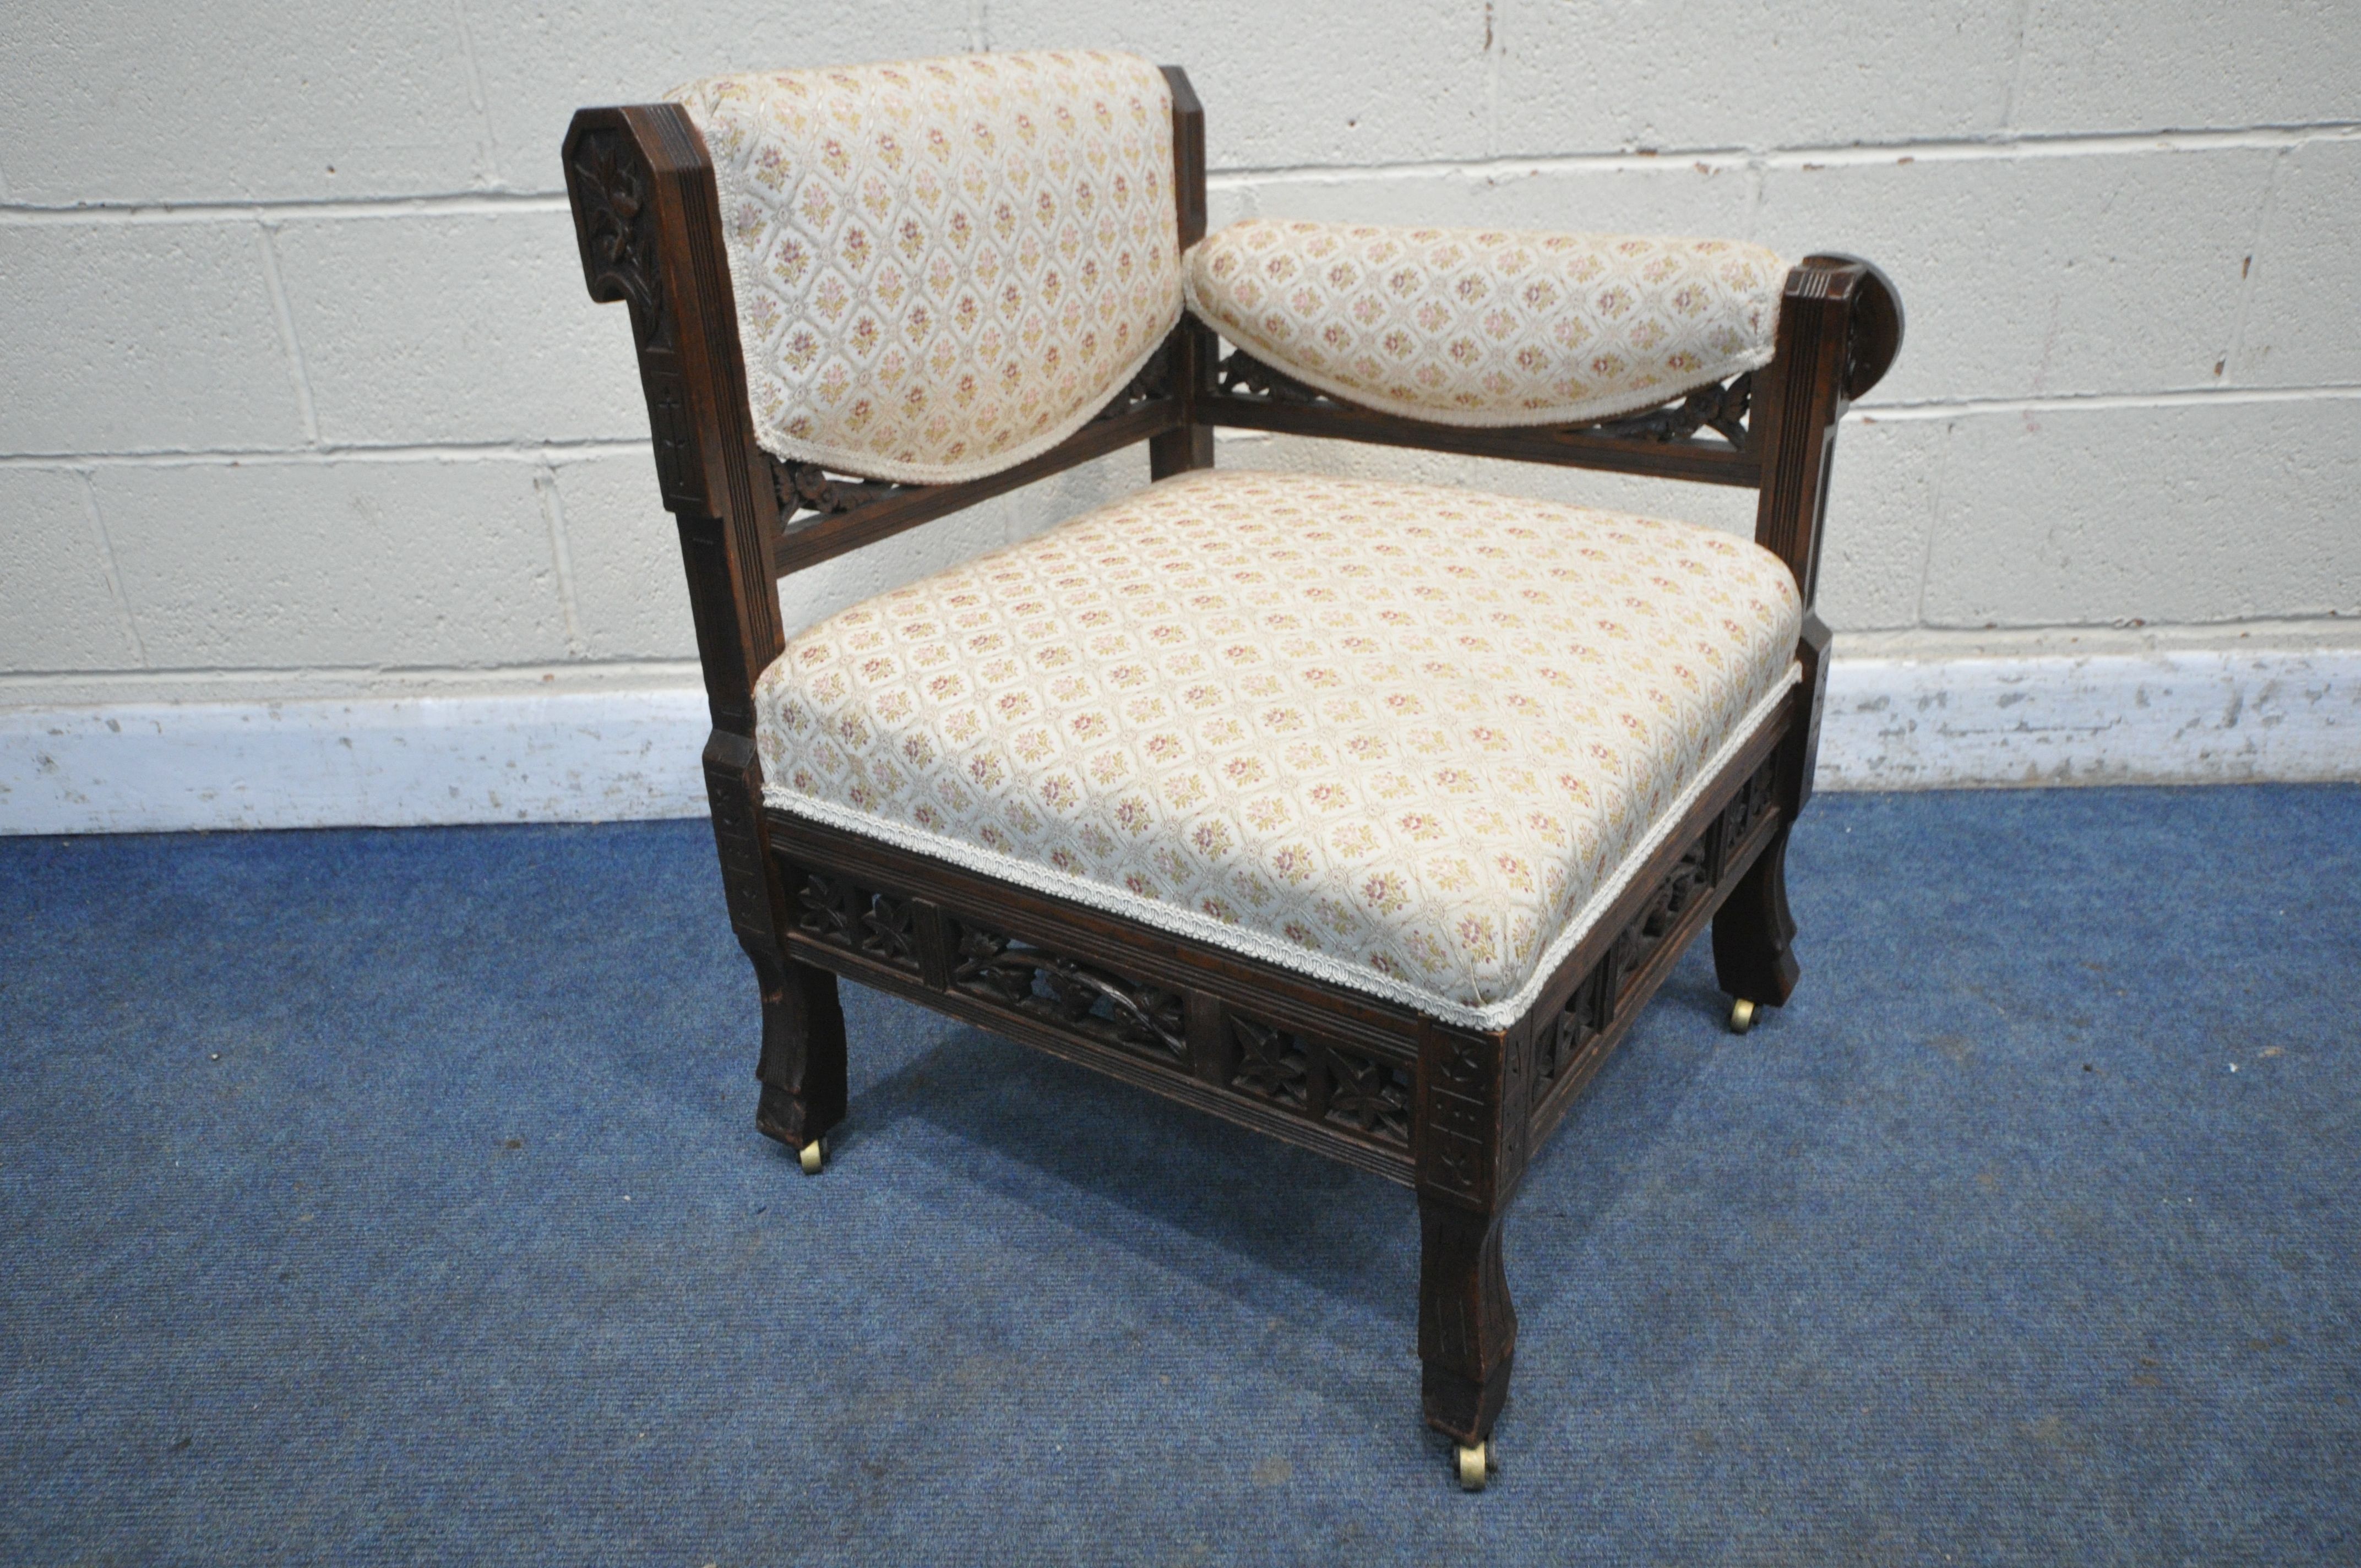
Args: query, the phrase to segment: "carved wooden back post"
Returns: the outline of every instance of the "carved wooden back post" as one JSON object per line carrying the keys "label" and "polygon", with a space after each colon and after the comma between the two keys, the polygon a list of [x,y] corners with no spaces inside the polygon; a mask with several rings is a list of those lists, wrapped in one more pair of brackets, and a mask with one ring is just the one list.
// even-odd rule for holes
{"label": "carved wooden back post", "polygon": [[578,112],[565,142],[566,172],[589,293],[596,302],[628,302],[649,413],[662,501],[677,517],[714,728],[735,735],[753,735],[752,684],[785,647],[769,555],[777,511],[765,455],[754,442],[713,169],[701,138],[679,105],[662,104]]}
{"label": "carved wooden back post", "polygon": [[768,457],[755,444],[712,164],[702,138],[679,105],[664,104],[577,112],[564,144],[566,173],[588,285],[595,302],[628,301],[649,415],[661,496],[677,522],[713,728],[702,759],[731,926],[753,965],[763,1001],[763,1080],[796,1085],[812,1115],[840,1117],[844,1095],[841,1054],[813,1053],[818,1077],[807,1081],[801,1043],[815,1029],[842,1031],[833,982],[782,960],[787,912],[763,817],[752,691],[757,679],[785,648],[772,556],[779,513]]}

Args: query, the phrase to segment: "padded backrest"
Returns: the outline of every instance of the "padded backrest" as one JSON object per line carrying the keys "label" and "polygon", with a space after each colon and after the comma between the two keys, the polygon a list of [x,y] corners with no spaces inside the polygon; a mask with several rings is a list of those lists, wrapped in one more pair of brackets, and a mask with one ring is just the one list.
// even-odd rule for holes
{"label": "padded backrest", "polygon": [[928,484],[975,479],[1011,467],[1071,434],[1134,377],[1178,321],[1180,304],[1170,88],[1156,67],[1127,54],[1049,51],[961,56],[847,68],[735,74],[692,82],[671,93],[703,135],[715,166],[756,438],[773,455],[870,477]]}

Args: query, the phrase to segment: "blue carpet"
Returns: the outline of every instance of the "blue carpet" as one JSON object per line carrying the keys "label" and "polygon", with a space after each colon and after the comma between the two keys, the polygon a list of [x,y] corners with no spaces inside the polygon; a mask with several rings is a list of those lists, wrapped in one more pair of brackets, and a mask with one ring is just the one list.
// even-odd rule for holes
{"label": "blue carpet", "polygon": [[1805,980],[1794,1003],[1741,1040],[1721,1033],[1709,961],[1696,951],[1530,1175],[1507,1233],[1521,1343],[1494,1489],[1463,1497],[1417,1418],[1414,1210],[1408,1193],[851,987],[852,1122],[820,1180],[752,1132],[752,981],[727,933],[709,835],[702,824],[0,841],[0,1553],[6,1563],[366,1562],[651,1563],[2291,1563],[2361,1561],[2361,789],[2255,788],[1821,797],[1799,828],[1791,862]]}

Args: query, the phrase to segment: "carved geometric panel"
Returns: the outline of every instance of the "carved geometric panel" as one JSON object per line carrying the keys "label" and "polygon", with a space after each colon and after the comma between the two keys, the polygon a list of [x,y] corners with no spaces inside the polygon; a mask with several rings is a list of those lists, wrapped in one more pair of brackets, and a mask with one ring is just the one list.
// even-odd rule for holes
{"label": "carved geometric panel", "polygon": [[763,863],[763,846],[753,785],[745,771],[710,759],[707,765],[707,784],[712,819],[722,872],[725,895],[733,928],[745,937],[763,945],[776,941]]}
{"label": "carved geometric panel", "polygon": [[1422,1179],[1472,1198],[1488,1200],[1491,1195],[1491,1163],[1495,1154],[1492,1056],[1477,1037],[1444,1033],[1434,1058],[1434,1074],[1428,1103],[1427,1147],[1422,1158]]}
{"label": "carved geometric panel", "polygon": [[1238,1046],[1237,1069],[1231,1081],[1234,1087],[1290,1110],[1303,1112],[1309,1107],[1315,1050],[1307,1050],[1304,1042],[1295,1034],[1239,1016],[1229,1021]]}
{"label": "carved geometric panel", "polygon": [[1230,1086],[1245,1095],[1338,1129],[1364,1140],[1405,1150],[1409,1148],[1414,1078],[1411,1063],[1308,1036],[1234,1014],[1227,1019],[1236,1053]]}
{"label": "carved geometric panel", "polygon": [[1759,822],[1771,814],[1774,805],[1777,761],[1776,755],[1763,762],[1734,795],[1720,816],[1719,839],[1714,853],[1714,874],[1717,880],[1724,873],[1728,853],[1741,846],[1749,831]]}
{"label": "carved geometric panel", "polygon": [[1620,992],[1626,979],[1640,971],[1678,924],[1684,912],[1710,890],[1709,860],[1711,828],[1693,843],[1653,890],[1641,910],[1620,934],[1612,949],[1613,990]]}
{"label": "carved geometric panel", "polygon": [[1329,1082],[1325,1121],[1353,1129],[1383,1143],[1409,1147],[1413,1076],[1411,1066],[1330,1047],[1324,1053]]}
{"label": "carved geometric panel", "polygon": [[917,973],[921,967],[914,911],[909,900],[858,886],[848,879],[818,872],[806,872],[795,893],[796,923],[800,930],[818,940]]}

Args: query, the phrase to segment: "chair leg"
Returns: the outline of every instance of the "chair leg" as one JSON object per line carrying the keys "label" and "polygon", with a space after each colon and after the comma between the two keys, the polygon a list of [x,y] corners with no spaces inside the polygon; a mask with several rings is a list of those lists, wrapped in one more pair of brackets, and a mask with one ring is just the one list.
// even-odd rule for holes
{"label": "chair leg", "polygon": [[1488,1465],[1490,1431],[1507,1398],[1517,1325],[1501,1257],[1499,1212],[1475,1211],[1422,1194],[1422,1266],[1419,1337],[1425,1420],[1458,1443],[1462,1486],[1479,1489]]}
{"label": "chair leg", "polygon": [[762,816],[761,768],[752,736],[716,728],[703,757],[717,847],[732,927],[755,971],[762,997],[763,1038],[757,1075],[763,1086],[757,1114],[758,1130],[798,1151],[807,1173],[817,1173],[822,1155],[820,1138],[844,1117],[847,1094],[846,1045],[841,1012],[833,974],[793,960],[784,951],[785,897]]}
{"label": "chair leg", "polygon": [[1716,914],[1712,925],[1713,948],[1719,987],[1741,1004],[1732,1012],[1731,1028],[1742,1034],[1758,1005],[1783,1005],[1795,990],[1800,971],[1790,944],[1796,929],[1786,897],[1784,866],[1789,828],[1783,824]]}
{"label": "chair leg", "polygon": [[763,992],[763,1042],[757,1074],[762,1086],[756,1121],[760,1132],[799,1152],[807,1173],[818,1172],[821,1138],[844,1118],[847,1096],[846,1037],[835,976],[831,972],[795,961],[756,958],[754,962]]}

